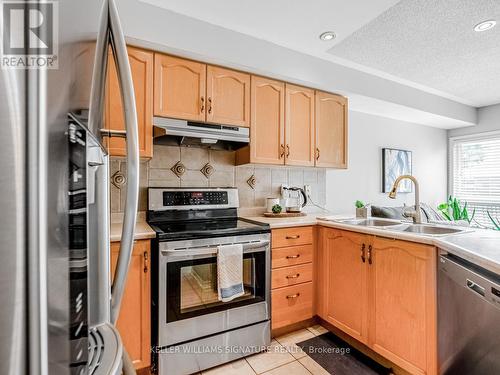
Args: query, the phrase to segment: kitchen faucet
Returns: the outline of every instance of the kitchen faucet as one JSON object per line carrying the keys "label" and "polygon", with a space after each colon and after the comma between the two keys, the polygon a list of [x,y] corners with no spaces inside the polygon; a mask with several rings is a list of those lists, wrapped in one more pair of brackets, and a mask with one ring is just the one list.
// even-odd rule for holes
{"label": "kitchen faucet", "polygon": [[397,189],[400,183],[404,179],[409,179],[414,183],[415,187],[415,210],[408,210],[404,212],[404,216],[413,218],[413,224],[421,224],[421,212],[420,207],[419,190],[419,186],[418,182],[414,176],[408,175],[400,175],[395,181],[391,190],[389,194],[389,198],[395,199],[397,194]]}

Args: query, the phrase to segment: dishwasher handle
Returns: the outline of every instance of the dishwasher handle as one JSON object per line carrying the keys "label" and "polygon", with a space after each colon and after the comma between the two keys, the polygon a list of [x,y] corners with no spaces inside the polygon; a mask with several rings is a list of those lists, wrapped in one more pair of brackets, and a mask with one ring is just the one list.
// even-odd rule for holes
{"label": "dishwasher handle", "polygon": [[466,287],[471,290],[475,292],[483,297],[485,296],[485,288],[473,281],[469,279],[466,279]]}

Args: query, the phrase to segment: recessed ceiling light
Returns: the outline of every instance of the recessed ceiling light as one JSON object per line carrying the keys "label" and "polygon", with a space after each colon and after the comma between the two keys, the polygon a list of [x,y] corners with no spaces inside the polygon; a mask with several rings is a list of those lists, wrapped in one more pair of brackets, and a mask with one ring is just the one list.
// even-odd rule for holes
{"label": "recessed ceiling light", "polygon": [[474,26],[474,31],[479,32],[485,31],[491,29],[496,25],[496,21],[494,20],[488,20],[481,22]]}
{"label": "recessed ceiling light", "polygon": [[336,34],[332,31],[326,31],[328,32],[324,32],[318,37],[323,41],[328,41],[332,40],[336,38]]}

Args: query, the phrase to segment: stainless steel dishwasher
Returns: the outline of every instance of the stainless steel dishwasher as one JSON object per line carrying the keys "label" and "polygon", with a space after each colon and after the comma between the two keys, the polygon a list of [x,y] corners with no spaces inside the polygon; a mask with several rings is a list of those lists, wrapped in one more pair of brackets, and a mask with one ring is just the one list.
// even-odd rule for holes
{"label": "stainless steel dishwasher", "polygon": [[439,374],[456,374],[479,375],[500,374],[500,280],[499,276],[452,255],[442,252],[439,257],[438,274],[438,330]]}

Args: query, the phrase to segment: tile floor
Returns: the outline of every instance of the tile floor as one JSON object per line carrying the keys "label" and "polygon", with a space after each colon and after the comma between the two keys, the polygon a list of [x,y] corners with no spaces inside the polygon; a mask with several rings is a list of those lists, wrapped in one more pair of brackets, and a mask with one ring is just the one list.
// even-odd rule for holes
{"label": "tile floor", "polygon": [[276,338],[271,343],[270,351],[257,354],[202,372],[202,375],[253,375],[257,374],[272,375],[328,375],[328,372],[324,369],[298,347],[296,343],[304,341],[313,337],[328,332],[325,328],[319,325],[315,326],[293,332]]}

